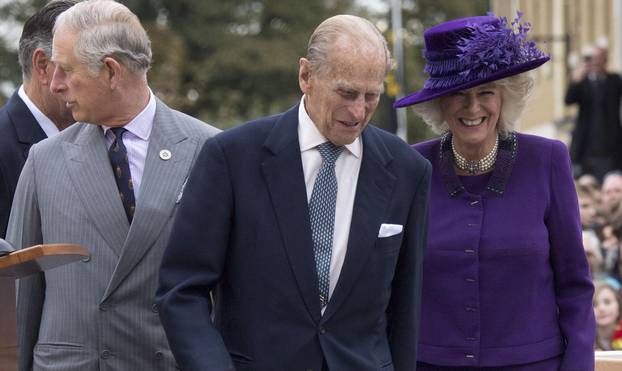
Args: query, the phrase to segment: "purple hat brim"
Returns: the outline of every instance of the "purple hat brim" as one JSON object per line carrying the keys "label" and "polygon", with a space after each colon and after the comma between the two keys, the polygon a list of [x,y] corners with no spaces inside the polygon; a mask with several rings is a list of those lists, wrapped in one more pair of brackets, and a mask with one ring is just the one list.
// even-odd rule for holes
{"label": "purple hat brim", "polygon": [[444,88],[428,89],[422,89],[416,92],[410,94],[396,101],[393,105],[394,108],[400,108],[425,102],[446,95],[450,93],[467,89],[486,83],[498,80],[534,69],[547,62],[551,58],[547,56],[519,64],[500,70],[485,77],[453,86]]}

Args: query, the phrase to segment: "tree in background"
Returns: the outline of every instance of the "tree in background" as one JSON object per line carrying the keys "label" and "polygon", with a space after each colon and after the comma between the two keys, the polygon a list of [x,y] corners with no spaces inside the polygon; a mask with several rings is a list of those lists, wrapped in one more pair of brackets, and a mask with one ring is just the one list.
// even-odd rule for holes
{"label": "tree in background", "polygon": [[[305,55],[307,42],[314,28],[327,17],[342,13],[357,14],[386,24],[390,14],[374,14],[356,5],[354,0],[200,0],[122,0],[141,20],[152,40],[154,56],[153,68],[149,73],[150,84],[155,93],[169,105],[224,129],[251,119],[280,112],[297,103],[301,95],[297,82],[298,59]],[[451,18],[487,13],[488,0],[457,1],[451,0],[404,0],[406,92],[420,88],[424,80],[421,52],[423,46],[422,29]],[[0,1],[0,23],[11,21],[20,24],[47,0],[26,0]],[[0,37],[0,82],[10,82],[16,87],[22,79],[15,50]],[[409,142],[413,143],[432,135],[409,111]],[[384,98],[374,120],[382,126],[388,127],[389,113],[392,109]],[[7,98],[0,90],[0,105]],[[388,0],[377,0],[388,4]]]}

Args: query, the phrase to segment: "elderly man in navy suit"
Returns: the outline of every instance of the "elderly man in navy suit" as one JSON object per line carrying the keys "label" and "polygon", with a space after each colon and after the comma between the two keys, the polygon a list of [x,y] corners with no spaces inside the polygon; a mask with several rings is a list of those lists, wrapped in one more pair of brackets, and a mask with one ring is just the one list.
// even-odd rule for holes
{"label": "elderly man in navy suit", "polygon": [[56,0],[48,3],[26,21],[20,38],[18,54],[23,76],[23,84],[0,110],[0,238],[4,238],[6,230],[13,197],[20,173],[32,145],[58,132],[73,123],[71,112],[60,98],[52,94],[49,87],[54,71],[54,64],[50,62],[52,47],[52,30],[57,16],[76,3],[72,0]]}
{"label": "elderly man in navy suit", "polygon": [[289,371],[293,370],[370,371],[411,371],[415,369],[422,255],[425,240],[430,164],[397,137],[368,124],[383,91],[383,82],[391,62],[385,39],[371,23],[359,17],[340,15],[325,20],[311,36],[306,57],[299,60],[299,82],[303,95],[300,104],[279,115],[253,121],[217,136],[205,144],[187,183],[160,270],[160,285],[157,294],[161,317],[171,348],[182,370]]}

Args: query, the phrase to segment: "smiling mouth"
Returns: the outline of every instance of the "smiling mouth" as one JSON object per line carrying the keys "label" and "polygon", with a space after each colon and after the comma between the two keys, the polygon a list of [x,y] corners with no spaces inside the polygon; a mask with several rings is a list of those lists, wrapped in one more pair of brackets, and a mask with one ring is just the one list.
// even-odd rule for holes
{"label": "smiling mouth", "polygon": [[486,117],[482,117],[482,118],[471,120],[463,118],[460,118],[459,120],[463,125],[471,127],[477,126],[483,123],[486,119]]}
{"label": "smiling mouth", "polygon": [[352,123],[350,123],[342,121],[337,121],[341,124],[347,127],[352,128],[358,126],[359,123],[358,122]]}

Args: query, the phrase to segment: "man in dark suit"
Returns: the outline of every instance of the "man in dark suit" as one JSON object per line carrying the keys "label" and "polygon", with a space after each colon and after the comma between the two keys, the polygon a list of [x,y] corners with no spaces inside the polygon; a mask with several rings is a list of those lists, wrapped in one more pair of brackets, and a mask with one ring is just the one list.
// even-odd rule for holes
{"label": "man in dark suit", "polygon": [[426,234],[430,164],[397,137],[368,124],[382,92],[384,78],[391,62],[384,38],[371,23],[359,17],[340,15],[325,20],[311,36],[306,57],[299,60],[299,84],[304,95],[300,104],[276,116],[256,120],[219,135],[206,143],[188,180],[161,267],[157,296],[162,320],[171,348],[182,370],[288,371],[292,370],[371,371],[387,370],[410,371],[415,369],[422,255]]}
{"label": "man in dark suit", "polygon": [[54,65],[50,61],[52,46],[52,29],[58,15],[76,3],[72,0],[58,0],[48,3],[26,21],[20,38],[18,54],[23,76],[23,84],[0,110],[0,238],[4,238],[16,185],[21,171],[31,146],[65,128],[74,121],[70,112],[59,98],[50,92],[49,86],[54,70]]}
{"label": "man in dark suit", "polygon": [[622,170],[622,128],[620,120],[620,105],[622,101],[622,78],[618,74],[606,72],[607,58],[607,49],[596,47],[586,59],[582,65],[574,71],[565,98],[565,104],[578,104],[579,112],[573,133],[570,149],[571,158],[575,167],[575,175],[590,174],[595,175],[601,182],[606,173],[613,170]]}

